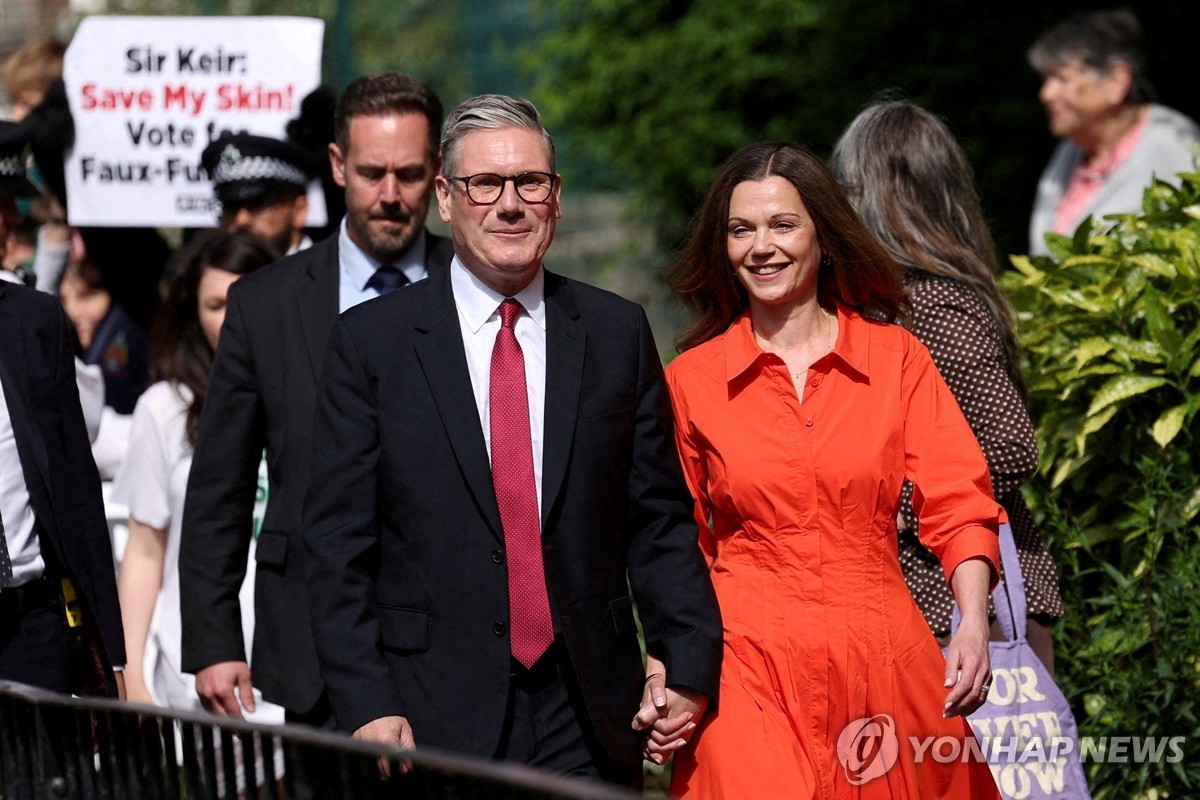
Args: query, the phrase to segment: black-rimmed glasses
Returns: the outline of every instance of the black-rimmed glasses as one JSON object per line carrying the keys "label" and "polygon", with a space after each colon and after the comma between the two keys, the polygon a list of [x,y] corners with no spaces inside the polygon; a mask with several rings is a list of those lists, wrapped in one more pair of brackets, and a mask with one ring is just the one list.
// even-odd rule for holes
{"label": "black-rimmed glasses", "polygon": [[519,197],[524,201],[530,203],[540,203],[549,199],[557,176],[544,172],[525,172],[512,176],[504,176],[492,173],[485,173],[453,178],[464,184],[469,199],[474,203],[488,205],[496,203],[503,193],[505,183],[512,182]]}

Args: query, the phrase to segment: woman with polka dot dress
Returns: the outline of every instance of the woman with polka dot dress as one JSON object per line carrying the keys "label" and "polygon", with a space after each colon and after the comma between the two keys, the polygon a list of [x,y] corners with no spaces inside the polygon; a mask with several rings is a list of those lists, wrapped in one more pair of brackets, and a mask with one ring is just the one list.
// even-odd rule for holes
{"label": "woman with polka dot dress", "polygon": [[[1019,489],[1037,468],[1037,444],[1026,404],[1013,313],[996,280],[998,265],[994,244],[985,223],[967,160],[947,126],[932,114],[910,103],[892,100],[868,107],[850,124],[835,148],[831,166],[866,224],[892,258],[905,267],[912,313],[911,330],[928,349],[979,441],[989,465],[995,496],[1009,515],[1024,577],[1029,617],[1028,638],[1035,651],[1053,674],[1053,653],[1049,624],[1064,615],[1055,565]],[[950,632],[952,600],[941,565],[921,541],[911,503],[912,483],[905,484],[898,521],[901,561],[907,583],[935,635],[945,644]]]}

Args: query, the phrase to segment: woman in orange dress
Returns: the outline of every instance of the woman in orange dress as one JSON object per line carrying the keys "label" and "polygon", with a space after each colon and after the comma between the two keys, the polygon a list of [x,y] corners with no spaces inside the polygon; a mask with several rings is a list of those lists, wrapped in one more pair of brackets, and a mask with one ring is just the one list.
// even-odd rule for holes
{"label": "woman in orange dress", "polygon": [[[677,441],[724,619],[724,655],[718,704],[683,745],[691,727],[683,727],[673,773],[672,794],[711,800],[747,798],[997,798],[989,766],[962,749],[971,732],[963,717],[980,706],[989,685],[987,596],[998,575],[997,529],[1005,514],[992,498],[986,462],[965,420],[923,345],[893,320],[906,309],[899,270],[865,229],[822,161],[796,144],[769,142],[746,147],[723,165],[698,214],[690,240],[670,273],[671,286],[697,316],[680,341],[682,353],[666,370],[677,421]],[[942,562],[963,617],[944,658],[908,591],[900,568],[895,519],[904,478],[911,478],[923,537]],[[650,738],[655,748],[670,740],[673,726],[665,720]]]}

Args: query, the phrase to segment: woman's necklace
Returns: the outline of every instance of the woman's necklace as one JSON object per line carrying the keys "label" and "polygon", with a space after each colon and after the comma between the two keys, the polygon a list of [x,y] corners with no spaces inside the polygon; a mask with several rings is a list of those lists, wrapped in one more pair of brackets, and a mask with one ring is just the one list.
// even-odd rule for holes
{"label": "woman's necklace", "polygon": [[[825,346],[821,353],[813,359],[813,363],[826,355],[832,350],[834,343],[833,315],[821,308],[820,313],[825,317],[826,325],[826,341]],[[801,381],[806,377],[806,372],[792,374],[794,381]]]}

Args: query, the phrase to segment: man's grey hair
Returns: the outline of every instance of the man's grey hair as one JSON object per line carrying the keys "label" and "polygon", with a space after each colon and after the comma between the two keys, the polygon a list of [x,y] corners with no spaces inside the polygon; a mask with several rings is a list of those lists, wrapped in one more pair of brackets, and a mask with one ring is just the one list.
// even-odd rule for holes
{"label": "man's grey hair", "polygon": [[550,172],[555,173],[555,148],[553,138],[544,126],[540,115],[533,103],[525,98],[493,94],[484,94],[465,100],[451,111],[442,128],[441,144],[442,158],[441,174],[447,178],[455,178],[463,139],[469,134],[481,130],[493,130],[516,127],[532,131],[541,137],[550,159]]}

